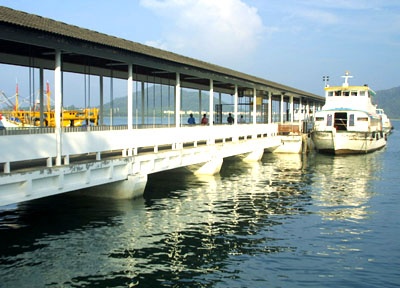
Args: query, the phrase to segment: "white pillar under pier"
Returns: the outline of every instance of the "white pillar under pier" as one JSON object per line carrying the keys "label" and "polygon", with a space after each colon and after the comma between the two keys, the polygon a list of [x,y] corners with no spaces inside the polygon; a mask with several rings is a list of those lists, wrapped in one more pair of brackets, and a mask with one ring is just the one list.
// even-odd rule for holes
{"label": "white pillar under pier", "polygon": [[88,189],[92,192],[91,195],[101,197],[116,199],[132,199],[136,198],[141,197],[144,193],[148,178],[147,174],[142,175],[140,174],[133,175],[128,175],[126,180],[119,181],[94,187]]}
{"label": "white pillar under pier", "polygon": [[221,169],[223,162],[223,158],[216,157],[211,160],[207,162],[196,171],[193,173],[196,175],[214,175],[219,173]]}
{"label": "white pillar under pier", "polygon": [[259,161],[262,157],[264,153],[264,149],[262,148],[255,150],[247,155],[243,160],[246,162],[254,162]]}

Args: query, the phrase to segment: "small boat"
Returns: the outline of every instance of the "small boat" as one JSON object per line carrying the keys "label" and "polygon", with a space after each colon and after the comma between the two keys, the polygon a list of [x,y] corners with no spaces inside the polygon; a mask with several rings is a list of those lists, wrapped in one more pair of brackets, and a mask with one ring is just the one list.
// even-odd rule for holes
{"label": "small boat", "polygon": [[29,124],[25,124],[22,122],[21,122],[19,118],[15,118],[3,115],[4,114],[0,113],[0,130],[3,130],[9,128],[21,128],[34,127],[34,125]]}
{"label": "small boat", "polygon": [[[51,109],[50,102],[50,90],[49,85],[47,82],[46,96],[48,100],[43,112],[40,111],[40,103],[37,102],[33,109],[23,110],[19,108],[18,91],[18,84],[16,88],[15,105],[10,101],[3,92],[1,96],[6,100],[3,102],[8,103],[9,109],[0,111],[1,116],[0,125],[0,129],[13,128],[38,127],[56,127],[55,109]],[[76,127],[93,125],[94,126],[98,126],[99,112],[99,108],[85,108],[81,109],[61,109],[61,127]]]}
{"label": "small boat", "polygon": [[325,91],[326,101],[321,110],[315,113],[314,127],[311,133],[311,137],[315,147],[318,152],[335,154],[355,154],[368,153],[380,149],[386,145],[387,135],[383,129],[382,117],[378,114],[376,106],[372,102],[372,98],[376,95],[374,91],[366,85],[360,86],[350,86],[348,82],[351,77],[347,71],[344,77],[344,82],[342,86],[325,86]]}
{"label": "small boat", "polygon": [[393,127],[390,120],[382,108],[376,108],[378,115],[380,115],[382,119],[383,130],[387,135],[390,134],[393,128]]}

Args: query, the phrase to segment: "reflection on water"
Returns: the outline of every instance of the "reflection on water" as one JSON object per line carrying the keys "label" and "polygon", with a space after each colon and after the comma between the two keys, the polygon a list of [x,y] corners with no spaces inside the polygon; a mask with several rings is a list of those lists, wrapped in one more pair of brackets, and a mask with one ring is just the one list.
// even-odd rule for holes
{"label": "reflection on water", "polygon": [[143,198],[132,201],[113,200],[91,197],[73,193],[29,202],[0,211],[0,277],[5,287],[65,287],[284,287],[297,286],[333,287],[350,285],[342,279],[363,278],[364,274],[357,276],[358,269],[367,270],[369,263],[354,260],[353,255],[363,250],[359,242],[372,232],[359,226],[358,221],[367,219],[370,212],[368,201],[374,194],[369,181],[379,167],[375,162],[379,154],[363,157],[332,157],[320,155],[282,155],[266,154],[259,163],[243,162],[236,158],[225,159],[220,176],[196,176],[183,169],[151,175]]}
{"label": "reflection on water", "polygon": [[368,216],[368,202],[373,192],[370,183],[374,178],[374,173],[379,170],[381,163],[377,160],[378,154],[368,154],[361,157],[358,155],[353,156],[337,157],[321,156],[315,159],[312,176],[314,184],[313,189],[319,193],[312,194],[315,200],[314,204],[321,207],[320,213],[327,219],[334,219],[359,220]]}

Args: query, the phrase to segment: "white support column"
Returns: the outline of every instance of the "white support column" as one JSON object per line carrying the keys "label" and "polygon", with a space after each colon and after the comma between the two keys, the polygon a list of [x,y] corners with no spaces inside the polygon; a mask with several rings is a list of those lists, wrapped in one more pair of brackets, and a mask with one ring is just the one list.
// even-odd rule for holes
{"label": "white support column", "polygon": [[40,117],[39,115],[40,123],[40,127],[43,127],[44,125],[44,87],[44,74],[43,69],[44,68],[40,67],[39,81],[40,85],[39,98],[40,104]]}
{"label": "white support column", "polygon": [[200,88],[198,92],[199,104],[199,123],[201,123],[202,115],[202,95],[201,90]]}
{"label": "white support column", "polygon": [[143,80],[141,83],[141,124],[145,124],[145,85]]}
{"label": "white support column", "polygon": [[99,120],[99,125],[103,125],[104,123],[103,124],[104,112],[103,114],[104,108],[104,89],[103,78],[102,74],[99,78],[100,92],[100,103]]}
{"label": "white support column", "polygon": [[313,103],[313,111],[312,109],[313,113],[312,117],[314,118],[312,118],[314,121],[315,117],[315,111],[316,113],[315,104],[315,100]]}
{"label": "white support column", "polygon": [[61,166],[62,143],[62,139],[61,119],[62,92],[62,83],[61,60],[61,51],[56,49],[55,54],[55,73],[54,77],[55,83],[54,87],[55,87],[55,123],[56,145],[56,166]]}
{"label": "white support column", "polygon": [[127,111],[128,115],[127,114],[128,126],[128,130],[132,130],[133,118],[133,110],[132,106],[133,100],[132,101],[133,93],[133,73],[132,64],[128,64],[128,75],[127,92],[128,96],[127,103],[128,107]]}
{"label": "white support column", "polygon": [[209,102],[209,125],[212,126],[213,126],[214,120],[214,92],[213,83],[213,79],[210,79],[210,83]]}
{"label": "white support column", "polygon": [[235,84],[234,101],[234,124],[236,125],[238,122],[238,118],[237,120],[238,116],[238,88],[237,84]]}
{"label": "white support column", "polygon": [[222,103],[222,94],[223,93],[219,92],[218,99],[218,103],[221,111],[220,112],[220,123],[217,124],[222,124],[223,122],[223,118]]}
{"label": "white support column", "polygon": [[300,97],[299,100],[299,110],[298,108],[299,112],[298,110],[299,121],[303,121],[303,114],[302,109],[303,111],[302,97]]}
{"label": "white support column", "polygon": [[256,120],[257,106],[257,95],[256,93],[257,91],[255,87],[253,90],[253,108],[252,106],[253,112],[253,118],[252,120],[253,124],[256,124]]}
{"label": "white support column", "polygon": [[294,114],[294,100],[292,95],[290,95],[290,120],[291,124],[293,124],[294,116],[293,118]]}
{"label": "white support column", "polygon": [[268,124],[271,124],[272,122],[272,94],[269,90],[268,92]]}
{"label": "white support column", "polygon": [[4,173],[10,173],[11,172],[10,169],[10,162],[5,162],[3,167]]}
{"label": "white support column", "polygon": [[283,124],[283,120],[284,108],[283,110],[284,106],[284,95],[282,92],[281,96],[280,107],[280,123]]}
{"label": "white support column", "polygon": [[181,123],[180,119],[181,101],[181,88],[180,77],[180,73],[176,73],[176,77],[175,96],[175,119],[176,127],[180,127]]}
{"label": "white support column", "polygon": [[113,112],[114,106],[113,107],[114,98],[114,91],[113,86],[114,81],[113,80],[113,75],[111,71],[110,80],[110,112],[110,126],[112,130],[113,123],[114,111]]}

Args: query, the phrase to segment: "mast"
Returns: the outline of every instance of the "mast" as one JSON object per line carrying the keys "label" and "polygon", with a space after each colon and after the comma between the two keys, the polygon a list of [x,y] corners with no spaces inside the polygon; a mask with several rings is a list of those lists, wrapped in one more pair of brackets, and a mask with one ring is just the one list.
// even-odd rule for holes
{"label": "mast", "polygon": [[50,83],[46,82],[46,95],[47,99],[46,97],[47,103],[46,102],[47,108],[47,112],[50,112],[50,107],[51,109],[50,104],[51,104],[50,93],[50,89],[49,84]]}
{"label": "mast", "polygon": [[14,110],[17,111],[19,110],[18,93],[19,92],[18,89],[19,91],[18,87],[18,81],[16,84],[16,92],[15,105]]}
{"label": "mast", "polygon": [[350,72],[348,71],[346,71],[345,74],[345,76],[340,76],[345,79],[345,81],[342,86],[344,87],[348,87],[349,85],[348,80],[349,78],[353,78],[353,76],[350,76]]}

